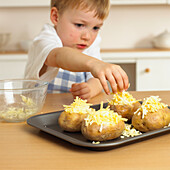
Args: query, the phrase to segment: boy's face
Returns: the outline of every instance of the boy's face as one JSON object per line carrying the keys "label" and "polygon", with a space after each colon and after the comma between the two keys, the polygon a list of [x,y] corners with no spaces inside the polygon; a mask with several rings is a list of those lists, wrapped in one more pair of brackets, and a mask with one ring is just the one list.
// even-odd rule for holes
{"label": "boy's face", "polygon": [[94,41],[97,35],[100,28],[103,24],[103,20],[101,20],[96,17],[94,17],[94,11],[89,11],[89,12],[78,9],[71,10],[73,9],[68,9],[61,14],[63,15],[59,15],[58,18],[57,24],[55,26],[57,33],[61,40],[63,44],[63,46],[65,46],[80,50],[82,51],[89,47]]}

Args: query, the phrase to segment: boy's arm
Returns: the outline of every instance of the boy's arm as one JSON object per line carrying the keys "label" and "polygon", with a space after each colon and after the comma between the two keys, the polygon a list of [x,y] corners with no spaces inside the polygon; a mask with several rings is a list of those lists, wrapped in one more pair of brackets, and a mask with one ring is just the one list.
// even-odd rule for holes
{"label": "boy's arm", "polygon": [[113,64],[106,63],[97,59],[94,58],[86,55],[77,50],[67,47],[64,47],[60,48],[56,48],[51,51],[48,56],[45,62],[46,65],[49,66],[56,67],[75,72],[91,72],[94,77],[99,79],[102,86],[107,94],[111,94],[107,83],[107,79],[109,81],[113,92],[117,92],[118,87],[120,91],[126,90],[128,89],[128,85],[129,83],[127,74],[124,71],[120,66]]}
{"label": "boy's arm", "polygon": [[45,65],[55,67],[61,68],[65,70],[76,72],[90,72],[91,70],[90,65],[96,61],[97,59],[91,57],[85,54],[84,54],[77,50],[67,47],[62,47],[60,48],[56,48],[51,51],[47,57],[46,62],[45,60]]}

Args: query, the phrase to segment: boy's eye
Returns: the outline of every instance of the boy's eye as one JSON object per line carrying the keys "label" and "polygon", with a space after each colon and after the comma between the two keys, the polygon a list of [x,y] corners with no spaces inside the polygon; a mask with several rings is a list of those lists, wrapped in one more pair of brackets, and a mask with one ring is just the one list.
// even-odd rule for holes
{"label": "boy's eye", "polygon": [[85,25],[77,23],[74,25],[78,27],[83,27]]}
{"label": "boy's eye", "polygon": [[96,26],[92,28],[95,30],[97,31],[101,28]]}

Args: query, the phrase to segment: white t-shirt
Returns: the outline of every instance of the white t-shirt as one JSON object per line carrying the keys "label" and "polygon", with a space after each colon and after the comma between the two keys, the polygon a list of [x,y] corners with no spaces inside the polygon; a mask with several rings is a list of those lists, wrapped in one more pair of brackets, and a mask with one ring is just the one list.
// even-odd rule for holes
{"label": "white t-shirt", "polygon": [[[57,47],[63,47],[63,46],[62,42],[57,34],[56,29],[55,31],[54,27],[49,24],[45,24],[42,30],[38,36],[34,39],[28,54],[28,59],[25,71],[25,78],[28,79],[39,79],[45,81],[52,82],[50,81],[54,80],[58,73],[59,69],[60,68],[54,67],[50,67],[48,66],[46,71],[43,75],[39,76],[39,73],[44,64],[45,61],[48,55],[51,51],[52,50]],[[83,51],[84,54],[94,57],[101,60],[100,53],[100,48],[99,43],[100,45],[101,39],[99,35],[98,35],[92,45],[88,48]],[[92,77],[91,73],[89,73],[89,78]],[[75,73],[71,72],[74,74],[77,74]]]}

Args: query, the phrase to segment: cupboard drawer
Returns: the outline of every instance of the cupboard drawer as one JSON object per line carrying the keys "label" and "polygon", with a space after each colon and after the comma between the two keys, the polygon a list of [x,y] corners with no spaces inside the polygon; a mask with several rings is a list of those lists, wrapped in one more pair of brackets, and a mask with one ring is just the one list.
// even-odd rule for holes
{"label": "cupboard drawer", "polygon": [[138,59],[136,63],[136,89],[137,91],[154,90],[170,90],[170,81],[169,77],[170,71],[170,59]]}

